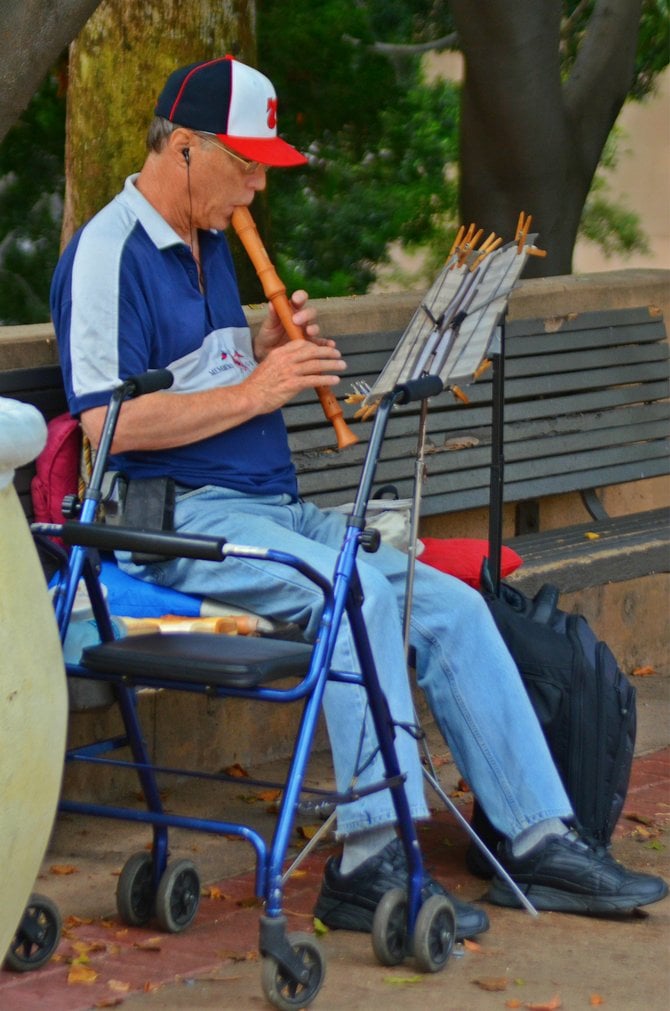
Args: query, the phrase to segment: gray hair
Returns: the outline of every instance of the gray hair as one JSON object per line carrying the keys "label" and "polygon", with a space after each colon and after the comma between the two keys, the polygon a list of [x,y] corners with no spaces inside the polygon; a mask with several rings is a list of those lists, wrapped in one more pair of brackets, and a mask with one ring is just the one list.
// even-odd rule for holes
{"label": "gray hair", "polygon": [[151,122],[148,129],[146,141],[147,150],[158,153],[163,149],[169,137],[174,130],[178,128],[178,124],[173,123],[161,116],[155,116]]}

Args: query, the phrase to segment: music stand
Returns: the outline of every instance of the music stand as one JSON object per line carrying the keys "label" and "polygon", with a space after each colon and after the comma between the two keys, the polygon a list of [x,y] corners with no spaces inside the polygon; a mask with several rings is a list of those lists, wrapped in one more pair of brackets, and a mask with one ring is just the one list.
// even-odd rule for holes
{"label": "music stand", "polygon": [[[364,399],[359,414],[371,413],[375,406],[405,383],[427,376],[438,376],[444,389],[448,389],[460,399],[468,401],[461,388],[474,382],[493,361],[495,368],[494,380],[492,476],[491,508],[496,515],[489,528],[490,548],[496,555],[491,559],[497,593],[499,576],[502,494],[502,430],[504,323],[509,297],[521,274],[529,255],[545,255],[534,245],[537,234],[529,234],[530,218],[520,215],[515,241],[503,245],[492,234],[478,250],[473,225],[463,239],[462,228],[445,265],[416,311],[386,365]],[[425,442],[428,402],[426,397],[421,403],[414,481],[404,621],[405,652],[409,658],[409,632],[421,495],[424,473]],[[535,908],[477,835],[439,783],[426,740],[421,737],[426,763],[423,767],[424,777],[529,912],[537,916]]]}

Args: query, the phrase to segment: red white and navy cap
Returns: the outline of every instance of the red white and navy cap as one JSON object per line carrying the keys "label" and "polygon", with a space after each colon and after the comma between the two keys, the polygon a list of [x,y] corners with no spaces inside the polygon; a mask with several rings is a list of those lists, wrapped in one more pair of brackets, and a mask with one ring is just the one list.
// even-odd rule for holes
{"label": "red white and navy cap", "polygon": [[244,158],[271,166],[286,167],[304,164],[308,160],[293,147],[277,136],[277,96],[272,83],[260,72],[236,60],[231,55],[204,62],[195,63],[174,71],[168,79],[155,107],[155,114],[181,126],[200,131],[215,134],[222,143]]}

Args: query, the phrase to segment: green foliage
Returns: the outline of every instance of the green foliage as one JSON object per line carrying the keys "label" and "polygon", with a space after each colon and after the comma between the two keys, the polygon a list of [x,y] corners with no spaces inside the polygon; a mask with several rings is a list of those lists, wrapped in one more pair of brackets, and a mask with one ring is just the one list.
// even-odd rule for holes
{"label": "green foliage", "polygon": [[[280,96],[280,124],[283,135],[309,155],[309,165],[303,170],[274,174],[269,181],[270,239],[286,286],[305,285],[314,296],[352,294],[367,291],[394,240],[409,248],[420,244],[445,243],[444,233],[456,213],[455,165],[457,161],[458,91],[452,83],[425,84],[418,60],[406,57],[399,65],[362,47],[377,37],[406,42],[424,3],[396,1],[352,5],[338,0],[295,0],[288,19],[282,0],[265,0],[259,12],[259,63],[273,80]],[[281,30],[282,46],[274,45]]]}
{"label": "green foliage", "polygon": [[607,258],[618,254],[625,256],[635,252],[649,254],[648,241],[641,227],[639,216],[620,203],[616,203],[608,196],[609,190],[608,174],[617,166],[624,137],[620,128],[615,127],[611,133],[602,155],[600,167],[584,206],[580,226],[580,236],[585,239],[599,246]]}
{"label": "green foliage", "polygon": [[[457,175],[458,91],[451,83],[428,84],[421,76],[419,59],[407,55],[387,57],[368,48],[376,41],[399,43],[425,42],[453,31],[448,0],[290,0],[257,0],[258,64],[274,82],[280,97],[280,130],[285,137],[310,156],[306,169],[270,173],[268,187],[269,243],[287,288],[305,285],[315,297],[366,292],[393,243],[411,252],[417,246],[428,247],[428,276],[449,249],[456,223]],[[64,179],[64,100],[59,91],[57,67],[47,78],[24,114],[0,146],[0,324],[47,321],[50,277],[58,255]],[[645,248],[636,216],[608,200],[605,178],[601,173],[585,207],[581,232],[604,248],[620,252]],[[659,72],[669,63],[670,0],[643,0],[636,74],[631,94],[638,99],[649,93]],[[566,0],[562,54],[565,69],[571,65],[594,3]]]}
{"label": "green foliage", "polygon": [[27,109],[0,145],[0,324],[43,322],[49,319],[48,293],[52,272],[58,257],[64,175],[65,100],[60,91],[57,73],[55,69],[46,79]]}
{"label": "green foliage", "polygon": [[357,142],[347,123],[310,146],[310,162],[306,170],[272,176],[270,201],[273,244],[286,285],[305,284],[314,296],[364,293],[376,276],[377,266],[386,259],[388,244],[398,239],[404,246],[428,245],[443,237],[444,221],[453,219],[457,197],[455,184],[446,177],[446,169],[457,160],[457,91],[452,85],[441,84],[428,88],[417,85],[398,98],[395,108],[382,110],[377,117],[377,144],[367,152],[357,152]]}

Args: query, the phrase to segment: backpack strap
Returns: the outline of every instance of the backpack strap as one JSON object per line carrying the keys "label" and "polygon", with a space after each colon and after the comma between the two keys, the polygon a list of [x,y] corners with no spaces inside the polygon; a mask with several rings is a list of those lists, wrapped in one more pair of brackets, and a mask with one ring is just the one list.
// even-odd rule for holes
{"label": "backpack strap", "polygon": [[537,592],[533,600],[533,604],[531,614],[532,619],[538,623],[550,625],[557,609],[559,594],[559,589],[555,586],[551,584],[544,584]]}

